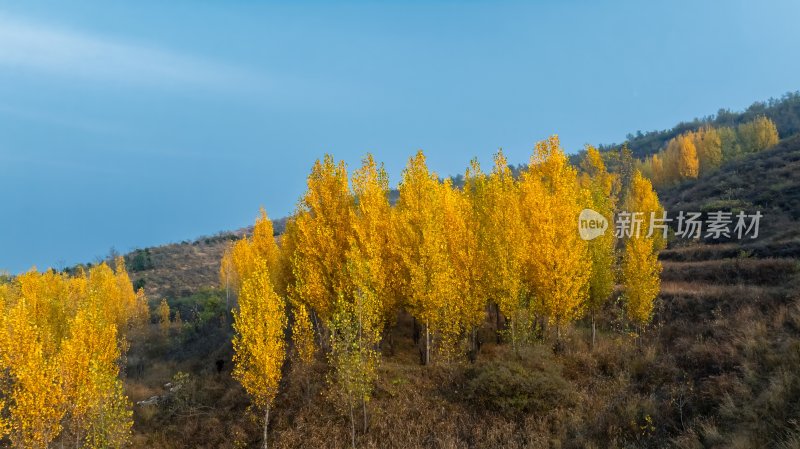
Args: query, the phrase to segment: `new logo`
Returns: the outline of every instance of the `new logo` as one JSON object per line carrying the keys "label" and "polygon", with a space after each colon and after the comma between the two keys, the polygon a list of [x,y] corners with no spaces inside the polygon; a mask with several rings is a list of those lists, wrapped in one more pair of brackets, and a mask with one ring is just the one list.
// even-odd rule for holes
{"label": "new logo", "polygon": [[608,227],[608,221],[602,214],[590,209],[585,209],[581,211],[578,220],[578,228],[580,236],[583,240],[591,240],[604,234]]}

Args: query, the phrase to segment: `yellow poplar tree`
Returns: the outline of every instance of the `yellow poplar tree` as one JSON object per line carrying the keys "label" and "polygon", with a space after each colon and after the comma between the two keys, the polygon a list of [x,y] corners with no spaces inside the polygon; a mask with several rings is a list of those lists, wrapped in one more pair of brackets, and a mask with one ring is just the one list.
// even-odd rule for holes
{"label": "yellow poplar tree", "polygon": [[391,207],[388,200],[388,178],[382,166],[378,167],[371,155],[367,155],[363,162],[362,167],[353,174],[352,184],[355,200],[347,259],[350,288],[354,295],[354,301],[360,311],[360,326],[363,330],[364,337],[369,345],[378,345],[384,325],[392,322],[397,311],[396,304],[392,289],[391,254],[393,234],[391,219]]}
{"label": "yellow poplar tree", "polygon": [[[657,194],[653,188],[652,183],[638,171],[634,173],[624,206],[625,212],[636,213],[641,213],[642,224],[640,233],[644,236],[651,234],[650,230],[651,215],[656,219],[664,218],[664,209],[661,205]],[[665,248],[667,242],[665,241],[663,230],[654,227],[652,230],[653,246],[653,251],[658,252]],[[657,221],[652,224],[657,225],[664,224]]]}
{"label": "yellow poplar tree", "polygon": [[117,340],[117,329],[90,307],[78,312],[72,323],[72,333],[62,345],[60,361],[64,378],[64,391],[69,400],[67,419],[67,426],[71,431],[76,442],[86,442],[86,447],[120,447],[129,441],[132,412],[127,407],[127,403],[119,376],[118,360],[121,355]]}
{"label": "yellow poplar tree", "polygon": [[722,141],[719,132],[714,128],[709,126],[705,126],[690,134],[696,148],[699,165],[699,175],[704,175],[712,171],[722,163]]}
{"label": "yellow poplar tree", "polygon": [[485,319],[485,308],[486,302],[483,249],[479,244],[478,237],[480,230],[480,211],[473,209],[474,204],[480,206],[480,201],[476,204],[473,200],[483,196],[485,184],[479,168],[475,162],[472,169],[466,173],[471,193],[454,188],[449,178],[441,186],[441,207],[443,230],[451,272],[454,276],[451,282],[455,291],[440,310],[440,343],[443,350],[449,355],[454,355],[460,352],[459,342],[463,335],[472,333]]}
{"label": "yellow poplar tree", "polygon": [[236,242],[224,252],[220,267],[220,280],[223,285],[234,294],[238,294],[241,280],[249,276],[255,271],[262,268],[259,263],[265,264],[274,284],[280,280],[280,271],[279,267],[281,256],[274,235],[273,224],[262,207],[256,220],[251,237],[244,237]]}
{"label": "yellow poplar tree", "polygon": [[47,349],[40,329],[35,322],[37,299],[26,297],[32,292],[26,292],[3,314],[2,365],[8,377],[3,383],[4,404],[8,406],[9,416],[7,431],[14,447],[23,448],[47,448],[62,430],[61,420],[65,410],[65,399],[58,374],[58,366]]}
{"label": "yellow poplar tree", "polygon": [[677,152],[677,159],[678,163],[677,170],[678,174],[681,179],[692,179],[697,177],[699,172],[699,163],[696,148],[691,138],[687,135],[682,135],[676,138]]}
{"label": "yellow poplar tree", "polygon": [[353,173],[352,182],[354,199],[352,203],[351,229],[346,257],[348,283],[347,292],[352,292],[352,298],[339,294],[334,313],[326,323],[332,332],[330,360],[335,370],[335,384],[349,408],[353,438],[355,438],[353,408],[355,400],[363,404],[364,429],[367,427],[367,405],[377,373],[379,354],[377,350],[385,325],[393,321],[396,311],[391,282],[390,271],[392,239],[391,208],[388,199],[388,178],[384,169],[378,166],[370,154],[362,162],[362,167]]}
{"label": "yellow poplar tree", "polygon": [[242,385],[251,397],[255,405],[264,410],[263,447],[268,448],[268,428],[270,407],[278,391],[282,367],[285,357],[285,348],[284,333],[287,326],[285,301],[275,292],[271,282],[266,260],[258,258],[256,262],[257,269],[242,280],[239,298],[239,309],[234,312],[234,326],[235,334],[233,340],[234,354],[233,358],[234,366],[233,375]]}
{"label": "yellow poplar tree", "polygon": [[657,258],[657,252],[653,252],[653,239],[645,237],[632,237],[626,242],[622,268],[622,275],[625,300],[626,315],[640,328],[651,321],[654,305],[654,301],[660,290],[660,279],[661,265]]}
{"label": "yellow poplar tree", "polygon": [[277,269],[280,261],[280,256],[279,249],[274,234],[273,224],[262,207],[253,229],[253,233],[250,242],[256,257],[262,260],[266,266],[270,274],[273,284],[277,282],[276,274],[280,271]]}
{"label": "yellow poplar tree", "polygon": [[157,312],[159,318],[160,328],[163,335],[166,336],[169,334],[170,324],[170,308],[166,300],[167,299],[162,299],[158,307]]}
{"label": "yellow poplar tree", "polygon": [[[657,258],[658,252],[665,246],[660,234],[655,233],[649,238],[645,232],[637,236],[629,237],[625,244],[622,267],[622,281],[626,307],[626,314],[640,329],[652,320],[654,302],[660,290],[660,279],[661,265]],[[657,195],[653,190],[650,182],[644,178],[637,172],[634,176],[626,204],[627,211],[662,211]]]}
{"label": "yellow poplar tree", "polygon": [[316,161],[307,182],[308,188],[300,203],[294,219],[295,235],[294,253],[292,257],[292,271],[295,279],[294,294],[302,302],[310,307],[324,322],[331,316],[335,303],[339,295],[350,296],[346,264],[346,257],[349,247],[349,238],[351,234],[352,202],[347,171],[343,162],[336,164],[331,155],[326,155],[322,162]]}
{"label": "yellow poplar tree", "polygon": [[588,256],[587,242],[581,239],[577,230],[578,217],[582,208],[582,201],[585,195],[578,182],[577,173],[562,150],[557,136],[552,136],[547,140],[537,143],[527,171],[523,173],[520,183],[523,215],[523,222],[527,225],[526,250],[528,255],[525,265],[526,283],[534,299],[534,311],[556,327],[556,338],[560,341],[562,327],[583,314],[588,290],[588,282],[591,272],[591,264],[587,264]]}
{"label": "yellow poplar tree", "polygon": [[[120,306],[120,310],[115,312],[117,326],[123,334],[132,327],[141,327],[149,321],[149,306],[141,288],[138,292],[134,290],[129,275],[126,270],[125,261],[121,255],[115,260],[114,278],[116,283],[116,287],[111,287],[109,294],[114,296],[116,299],[115,303]],[[92,271],[103,269],[101,264],[101,266]]]}
{"label": "yellow poplar tree", "polygon": [[751,153],[760,151],[770,147],[778,143],[779,138],[776,126],[769,118],[761,116],[749,122],[741,124],[737,128],[738,139],[741,144],[742,150],[746,153]]}
{"label": "yellow poplar tree", "polygon": [[499,310],[510,322],[510,337],[512,346],[516,349],[521,338],[526,335],[530,317],[528,307],[523,272],[527,251],[525,243],[526,236],[521,207],[519,186],[510,169],[506,158],[500,150],[494,157],[494,167],[487,181],[485,230],[482,245],[486,248],[487,276],[489,283],[487,290],[488,297],[496,304]]}
{"label": "yellow poplar tree", "polygon": [[457,300],[462,330],[469,335],[469,350],[473,358],[477,353],[477,328],[486,320],[486,310],[491,290],[490,268],[491,262],[489,248],[487,244],[489,230],[487,224],[491,206],[489,177],[484,174],[477,160],[474,159],[465,174],[465,183],[462,192],[455,189],[448,194],[450,207],[445,209],[447,226],[453,231],[449,234],[449,246],[461,293]]}
{"label": "yellow poplar tree", "polygon": [[451,326],[448,321],[452,319],[452,309],[448,308],[448,302],[457,296],[458,292],[454,282],[455,274],[448,255],[446,232],[442,218],[441,198],[445,187],[438,180],[435,174],[430,173],[427,167],[424,155],[420,150],[409,162],[402,175],[397,208],[397,226],[399,242],[399,255],[402,261],[401,273],[408,307],[412,315],[425,325],[425,340],[422,360],[426,364],[430,362],[431,348],[431,338],[436,338],[443,327]]}
{"label": "yellow poplar tree", "polygon": [[278,270],[279,281],[276,285],[276,292],[287,299],[290,305],[291,317],[291,331],[294,353],[302,365],[309,366],[313,360],[315,351],[314,330],[308,306],[297,296],[295,288],[296,284],[293,267],[296,245],[296,227],[294,218],[290,218],[286,223],[284,232],[280,238],[280,256]]}
{"label": "yellow poplar tree", "polygon": [[[588,192],[587,207],[599,213],[608,220],[610,228],[603,234],[588,242],[589,253],[591,264],[591,276],[589,282],[589,291],[587,305],[591,316],[592,330],[592,347],[595,343],[596,335],[595,316],[610,297],[613,292],[615,284],[615,262],[616,258],[615,249],[616,243],[615,234],[611,224],[616,205],[616,194],[615,190],[618,185],[616,177],[608,172],[602,159],[600,152],[592,146],[587,146],[586,155],[581,164],[582,172],[581,183]],[[636,182],[635,174],[632,182]]]}
{"label": "yellow poplar tree", "polygon": [[0,321],[0,368],[3,416],[8,416],[0,426],[15,447],[34,448],[47,447],[60,439],[62,444],[70,439],[78,446],[94,448],[121,447],[129,442],[132,422],[129,402],[124,394],[119,373],[120,359],[129,346],[124,334],[132,331],[146,319],[146,299],[141,291],[134,292],[122,260],[117,260],[115,272],[104,263],[91,269],[88,274],[80,269],[73,278],[50,271],[43,273],[32,271],[16,277],[11,283],[0,286],[0,305],[3,309]]}

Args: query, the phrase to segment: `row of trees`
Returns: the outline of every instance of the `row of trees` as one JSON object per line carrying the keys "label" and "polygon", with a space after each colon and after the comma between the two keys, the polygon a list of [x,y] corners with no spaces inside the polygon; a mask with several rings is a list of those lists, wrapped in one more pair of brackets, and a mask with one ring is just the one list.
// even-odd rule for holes
{"label": "row of trees", "polygon": [[683,133],[668,141],[666,147],[661,151],[643,159],[639,164],[639,169],[657,186],[668,186],[686,179],[693,179],[711,172],[719,166],[722,162],[766,149],[776,144],[779,140],[776,125],[769,119],[763,116],[739,125],[735,128],[729,127],[714,127],[707,125],[696,130]]}
{"label": "row of trees", "polygon": [[[619,205],[646,215],[663,211],[649,181],[636,171],[625,182],[607,171],[600,153],[590,146],[579,170],[570,164],[556,136],[537,144],[527,168],[514,177],[502,152],[497,153],[491,173],[484,173],[474,160],[466,172],[464,187],[459,190],[429,171],[422,151],[412,157],[402,175],[397,205],[390,205],[388,176],[370,155],[350,178],[343,162],[336,163],[330,155],[315,163],[308,178],[308,189],[277,244],[271,223],[262,209],[251,236],[238,241],[224,255],[220,270],[221,283],[239,303],[234,313],[234,374],[265,413],[264,447],[271,404],[276,394],[290,338],[298,366],[310,363],[321,347],[333,368],[331,379],[351,419],[353,439],[355,434],[355,408],[363,405],[364,417],[380,361],[380,347],[400,310],[408,311],[421,326],[420,348],[423,363],[445,363],[476,347],[475,330],[487,320],[487,310],[494,310],[509,323],[504,333],[515,349],[538,332],[560,339],[564,326],[588,313],[593,317],[613,293],[620,271],[628,317],[639,326],[649,322],[659,287],[660,266],[655,256],[665,243],[658,235],[618,242],[610,230],[592,241],[581,240],[577,227],[581,209],[591,208],[609,219]],[[623,248],[621,269],[617,269],[618,247]],[[616,199],[625,190],[623,205]]]}
{"label": "row of trees", "polygon": [[626,142],[622,144],[603,145],[599,148],[602,152],[616,153],[626,146],[631,152],[634,157],[642,160],[662,150],[671,139],[690,131],[695,131],[705,126],[720,128],[726,127],[734,130],[743,123],[751,122],[760,117],[765,117],[775,123],[780,138],[787,138],[800,133],[800,91],[786,93],[779,98],[771,98],[766,101],[755,102],[743,111],[732,111],[728,109],[721,109],[715,114],[685,122],[681,122],[672,128],[658,131],[651,131],[643,133],[640,131],[626,136]]}
{"label": "row of trees", "polygon": [[148,322],[149,314],[147,303],[142,291],[134,292],[122,258],[117,258],[114,270],[104,263],[93,268],[87,273],[80,270],[73,277],[51,271],[40,273],[34,270],[16,277],[0,286],[0,392],[0,433],[18,448],[46,448],[60,442],[61,447],[113,448],[123,446],[129,441],[132,418],[130,405],[123,391],[119,365],[128,347],[126,336],[131,330]]}

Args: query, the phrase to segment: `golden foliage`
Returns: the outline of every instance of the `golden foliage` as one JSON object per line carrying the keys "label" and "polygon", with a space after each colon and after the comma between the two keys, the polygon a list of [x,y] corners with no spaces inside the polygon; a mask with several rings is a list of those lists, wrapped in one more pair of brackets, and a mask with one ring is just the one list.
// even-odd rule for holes
{"label": "golden foliage", "polygon": [[657,254],[653,249],[653,239],[644,237],[628,239],[625,245],[625,252],[622,267],[622,276],[624,288],[626,315],[639,326],[645,325],[651,321],[654,305],[654,301],[660,290],[660,279],[661,265],[657,258]]}
{"label": "golden foliage", "polygon": [[588,256],[588,243],[580,238],[576,228],[585,195],[578,182],[576,169],[569,165],[567,157],[561,148],[558,137],[554,136],[537,144],[527,171],[523,173],[520,185],[523,219],[527,228],[524,242],[528,256],[525,262],[525,282],[533,298],[533,312],[556,326],[557,331],[564,325],[581,316],[585,309],[591,265],[586,263]]}
{"label": "golden foliage", "polygon": [[[588,242],[592,273],[589,282],[589,294],[587,300],[588,309],[595,315],[613,293],[616,281],[615,276],[615,263],[616,255],[615,250],[616,240],[614,232],[607,230],[604,234]],[[587,207],[601,214],[611,223],[616,206],[616,198],[618,187],[618,180],[616,176],[608,172],[599,151],[590,145],[586,147],[586,156],[581,165],[583,172],[581,179],[581,184],[588,192]]]}
{"label": "golden foliage", "polygon": [[729,127],[714,127],[706,125],[694,131],[688,131],[671,139],[663,150],[638,162],[638,169],[657,186],[666,186],[710,173],[724,161],[733,159],[748,153],[760,151],[776,144],[779,138],[775,124],[768,118],[762,116],[741,124],[736,129]]}
{"label": "golden foliage", "polygon": [[777,144],[779,138],[776,126],[770,119],[763,116],[760,116],[750,122],[744,123],[737,127],[737,135],[743,151],[746,153],[758,152]]}
{"label": "golden foliage", "polygon": [[393,321],[398,309],[393,284],[395,267],[392,251],[394,247],[392,227],[392,213],[388,198],[388,178],[382,166],[378,167],[372,156],[368,155],[364,160],[361,168],[354,173],[352,183],[355,202],[351,219],[352,225],[346,261],[349,287],[345,290],[353,293],[353,301],[357,306],[362,336],[370,345],[378,345],[385,323]]}
{"label": "golden foliage", "polygon": [[705,126],[689,134],[696,148],[699,165],[699,175],[704,175],[712,171],[722,163],[722,141],[719,132],[714,128],[709,126]]}
{"label": "golden foliage", "polygon": [[[653,188],[652,183],[638,171],[635,171],[631,181],[628,194],[624,206],[625,211],[632,213],[640,213],[642,220],[642,228],[641,233],[643,237],[652,237],[654,251],[658,252],[666,246],[666,240],[661,229],[655,228],[659,223],[657,220],[664,217],[664,209],[661,205],[657,194]],[[653,225],[657,225],[651,228],[651,217],[653,217]]]}
{"label": "golden foliage", "polygon": [[[652,317],[654,301],[659,293],[661,265],[657,258],[658,252],[664,247],[665,242],[660,231],[655,231],[650,237],[645,232],[638,236],[633,236],[626,241],[622,267],[622,280],[625,298],[626,309],[628,317],[640,326],[648,323]],[[663,210],[653,189],[651,183],[637,171],[634,175],[631,185],[626,205],[628,212],[644,212],[647,218],[653,212],[660,217]]]}
{"label": "golden foliage", "polygon": [[[308,179],[308,188],[276,245],[271,226],[263,210],[251,238],[239,241],[227,251],[220,269],[221,282],[242,281],[258,273],[269,278],[270,297],[284,302],[291,311],[293,346],[300,362],[310,363],[315,349],[314,332],[338,372],[368,374],[373,362],[352,354],[379,349],[384,329],[403,308],[425,327],[424,361],[429,361],[432,350],[441,361],[463,352],[466,337],[486,319],[486,304],[493,302],[510,323],[512,343],[530,336],[535,318],[559,328],[582,316],[587,309],[596,312],[614,291],[616,268],[615,237],[611,231],[589,243],[581,239],[575,227],[581,210],[588,207],[611,219],[616,207],[621,181],[607,170],[601,152],[588,146],[580,177],[561,148],[557,135],[538,143],[526,171],[516,180],[502,151],[496,153],[493,171],[486,176],[474,160],[466,172],[464,188],[456,188],[451,180],[440,181],[428,168],[422,151],[411,158],[402,174],[396,208],[389,203],[389,183],[385,170],[368,154],[361,166],[349,179],[345,165],[329,155],[315,162]],[[626,205],[646,216],[663,211],[649,181],[633,170],[633,160],[628,160]],[[665,176],[665,164],[659,156],[647,167]],[[651,245],[654,252],[663,247],[664,237],[653,235]],[[346,345],[343,341],[353,325],[356,337]],[[338,366],[344,359],[354,363],[357,358],[361,366]],[[680,144],[694,145],[686,135]]]}
{"label": "golden foliage", "polygon": [[119,376],[119,361],[127,346],[125,334],[147,321],[146,299],[141,291],[134,292],[123,261],[120,257],[115,263],[116,271],[103,264],[71,277],[51,271],[40,273],[33,271],[18,276],[0,290],[3,314],[0,320],[0,368],[2,372],[3,415],[7,417],[0,427],[16,447],[36,448],[47,447],[57,440],[71,439],[84,447],[121,447],[129,441],[132,422],[130,404],[124,394]]}
{"label": "golden foliage", "polygon": [[449,230],[445,224],[443,204],[447,191],[452,189],[451,185],[440,183],[435,174],[429,173],[423,152],[419,151],[409,162],[403,173],[399,189],[399,198],[397,208],[397,225],[404,288],[408,310],[426,326],[426,363],[430,358],[431,337],[438,341],[443,356],[448,357],[459,330],[459,323],[453,305],[454,300],[459,294],[455,270],[449,252],[447,237]]}
{"label": "golden foliage", "polygon": [[322,162],[316,161],[307,180],[308,189],[301,200],[294,221],[294,252],[291,258],[293,276],[296,284],[292,287],[292,293],[299,300],[308,305],[324,320],[330,317],[336,300],[340,294],[349,296],[346,263],[346,259],[352,227],[352,202],[346,168],[343,162],[336,164],[330,155],[326,155]]}
{"label": "golden foliage", "polygon": [[162,334],[166,336],[168,335],[170,327],[170,308],[166,300],[167,299],[162,299],[158,307],[157,312],[159,319],[159,324]]}
{"label": "golden foliage", "polygon": [[313,360],[315,348],[313,328],[306,305],[301,304],[293,308],[292,337],[297,354],[301,362],[306,365],[310,364]]}
{"label": "golden foliage", "polygon": [[257,269],[244,278],[241,287],[238,310],[234,312],[234,325],[235,335],[233,340],[234,354],[234,366],[233,375],[242,385],[258,407],[268,408],[277,393],[281,376],[281,369],[285,356],[284,332],[287,325],[286,313],[284,300],[276,294],[272,286],[266,260],[256,259]]}

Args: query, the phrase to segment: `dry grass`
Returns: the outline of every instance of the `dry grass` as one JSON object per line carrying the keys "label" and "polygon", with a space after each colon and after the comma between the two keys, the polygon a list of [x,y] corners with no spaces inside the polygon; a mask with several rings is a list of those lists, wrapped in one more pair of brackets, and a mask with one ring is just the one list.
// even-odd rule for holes
{"label": "dry grass", "polygon": [[740,283],[750,285],[783,285],[792,280],[800,271],[800,265],[795,258],[769,258],[765,259],[743,258],[736,258],[691,262],[679,262],[663,261],[662,281],[667,282],[676,281],[703,282],[733,285]]}
{"label": "dry grass", "polygon": [[[612,303],[600,314],[598,344],[591,348],[588,322],[579,322],[564,332],[564,350],[555,355],[551,340],[538,342],[516,355],[506,344],[495,345],[490,325],[481,331],[484,342],[475,365],[464,360],[445,366],[421,366],[412,337],[412,320],[403,314],[393,330],[394,353],[385,352],[374,396],[369,404],[366,430],[357,412],[357,448],[517,448],[694,447],[794,447],[799,438],[800,404],[800,302],[795,259],[737,258],[694,262],[665,261],[665,278],[653,325],[643,336],[635,336],[625,325],[619,305]],[[135,342],[129,360],[126,390],[133,401],[166,394],[168,399],[154,407],[135,407],[135,446],[153,448],[221,448],[260,447],[261,416],[250,410],[247,395],[230,376],[230,324],[213,318],[203,325],[190,326],[164,340],[154,325],[147,337]],[[270,444],[276,448],[349,448],[349,417],[333,400],[326,380],[328,367],[321,356],[311,368],[301,369],[288,364],[270,423]],[[179,371],[191,374],[180,395],[168,395],[163,386]],[[214,295],[213,290],[176,302],[185,308],[193,301],[206,301]],[[131,368],[142,359],[148,363],[140,372]],[[223,372],[216,372],[215,361],[224,360]]]}

